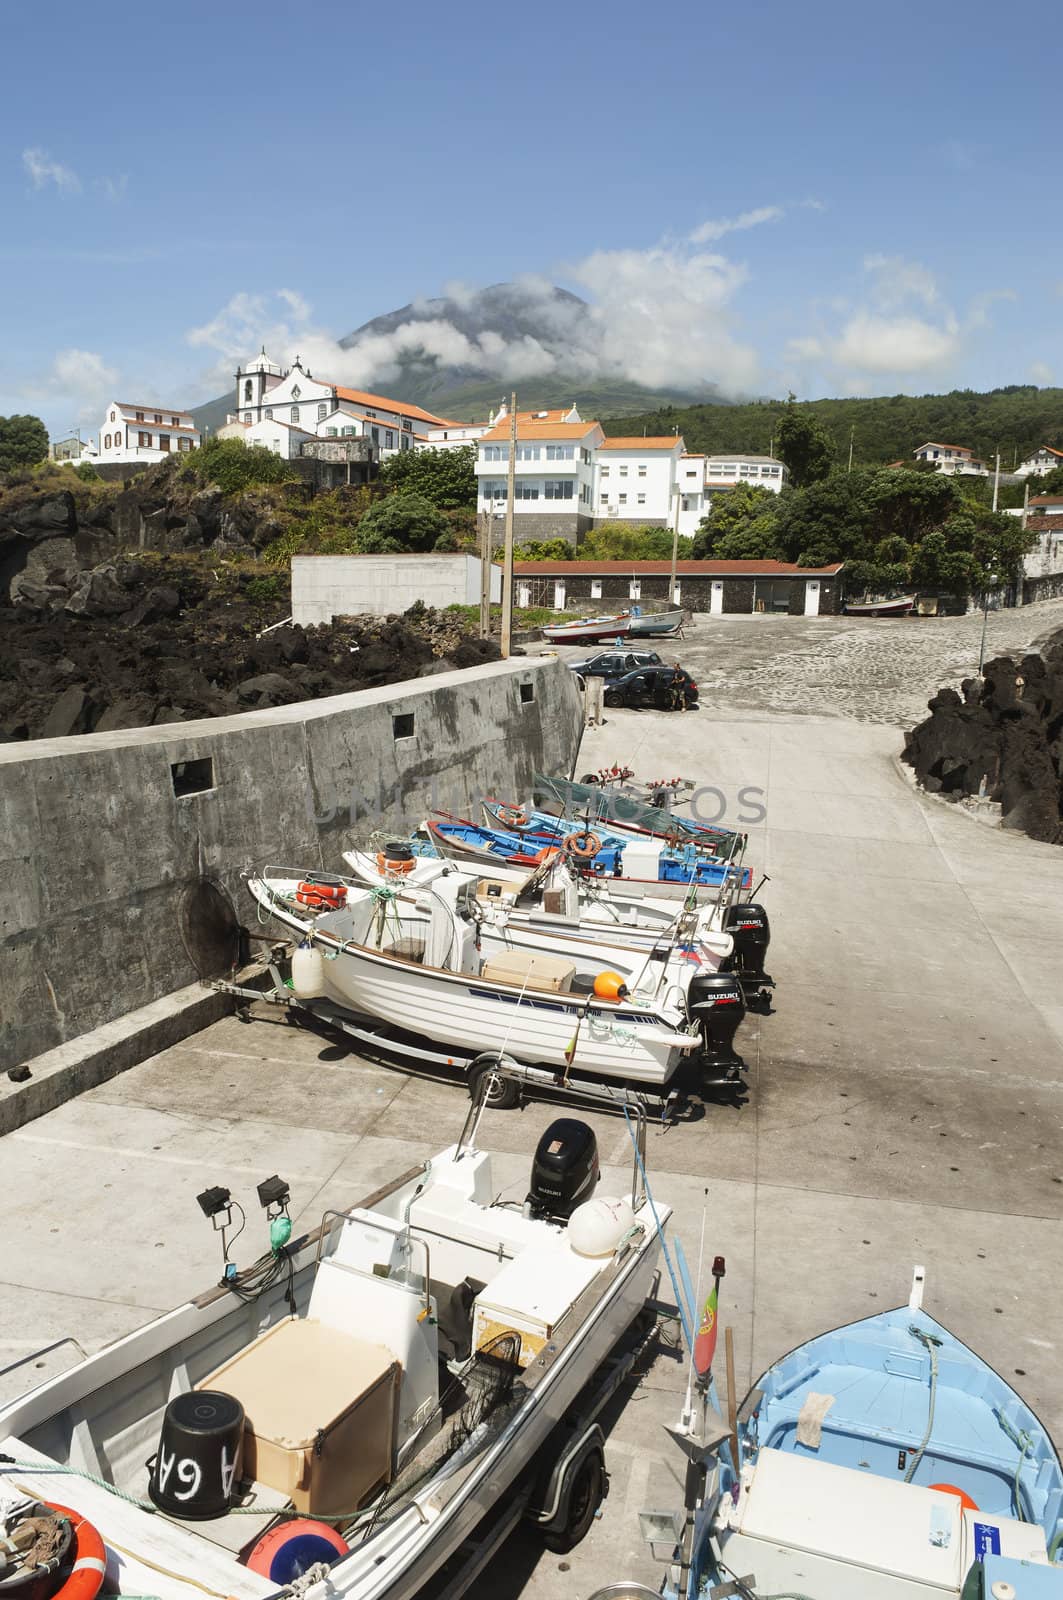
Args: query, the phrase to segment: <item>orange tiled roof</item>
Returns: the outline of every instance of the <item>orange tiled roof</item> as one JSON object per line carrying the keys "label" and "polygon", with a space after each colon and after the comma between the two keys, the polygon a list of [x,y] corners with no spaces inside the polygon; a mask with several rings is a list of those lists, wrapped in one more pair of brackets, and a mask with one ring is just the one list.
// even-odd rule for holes
{"label": "orange tiled roof", "polygon": [[669,435],[670,436],[607,437],[598,448],[600,451],[631,451],[643,449],[650,450],[672,450],[682,442],[681,436]]}
{"label": "orange tiled roof", "polygon": [[415,418],[433,425],[445,426],[452,425],[451,420],[437,415],[415,405],[368,392],[360,391],[336,384],[327,379],[314,380],[328,385],[333,388],[337,396],[363,406],[384,409],[397,415]]}
{"label": "orange tiled roof", "polygon": [[[139,411],[144,413],[143,420],[148,421],[157,413],[164,417],[179,416],[187,416],[191,414],[180,407],[164,406],[157,403],[132,405],[120,402],[113,402],[115,406],[124,413],[133,413],[129,420],[137,420],[135,413]],[[150,419],[148,413],[152,414]]]}
{"label": "orange tiled roof", "polygon": [[[600,428],[596,420],[574,423],[535,421],[524,421],[518,415],[517,424],[517,436],[519,441],[581,440]],[[511,418],[505,417],[482,437],[479,443],[508,442],[511,436]]]}
{"label": "orange tiled roof", "polygon": [[[554,561],[514,561],[514,571],[521,576],[571,575],[578,576],[598,576],[623,575],[646,576],[669,575],[672,564],[667,560],[614,560],[562,559]],[[680,559],[675,566],[680,576],[834,576],[843,569],[843,561],[821,567],[804,567],[798,564],[765,559],[723,561]]]}
{"label": "orange tiled roof", "polygon": [[918,447],[916,453],[920,450],[929,448],[946,449],[956,451],[966,455],[971,455],[971,448],[950,444],[944,444],[939,441],[928,441]]}

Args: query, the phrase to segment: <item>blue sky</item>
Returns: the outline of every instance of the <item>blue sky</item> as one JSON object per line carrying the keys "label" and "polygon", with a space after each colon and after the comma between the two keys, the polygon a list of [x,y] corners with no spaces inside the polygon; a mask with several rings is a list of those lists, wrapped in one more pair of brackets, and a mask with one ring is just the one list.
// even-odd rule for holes
{"label": "blue sky", "polygon": [[[332,342],[365,320],[421,296],[523,276],[568,285],[593,302],[582,358],[648,382],[714,381],[728,392],[834,394],[1063,382],[1063,233],[1056,203],[1060,144],[1055,103],[1063,56],[1057,7],[1035,0],[1016,13],[985,5],[846,4],[638,5],[299,7],[277,4],[88,9],[63,2],[7,18],[0,126],[0,411],[37,410],[55,433],[94,422],[108,397],[192,405],[226,387],[236,353],[310,351],[320,372],[385,389],[393,350],[343,357]],[[496,352],[501,374],[514,353]]]}

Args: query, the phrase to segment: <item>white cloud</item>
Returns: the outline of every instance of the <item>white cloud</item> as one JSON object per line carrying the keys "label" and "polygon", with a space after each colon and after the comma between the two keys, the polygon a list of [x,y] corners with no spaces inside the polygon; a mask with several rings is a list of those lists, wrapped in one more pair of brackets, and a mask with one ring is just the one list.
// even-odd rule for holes
{"label": "white cloud", "polygon": [[930,269],[920,263],[906,260],[900,256],[870,255],[864,258],[864,269],[871,279],[871,294],[876,304],[885,309],[901,305],[911,299],[917,299],[928,307],[937,304],[939,297],[936,281]]}
{"label": "white cloud", "polygon": [[29,147],[22,152],[22,160],[24,168],[32,180],[34,188],[40,190],[52,181],[61,192],[68,193],[80,192],[82,182],[73,170],[54,160],[41,147]]}
{"label": "white cloud", "polygon": [[1042,361],[1034,361],[1031,365],[1029,371],[1031,379],[1040,386],[1051,386],[1054,382],[1054,370]]}
{"label": "white cloud", "polygon": [[[747,393],[761,378],[756,353],[737,336],[733,302],[748,278],[744,266],[686,241],[660,243],[647,249],[597,251],[564,269],[564,277],[589,296],[590,305],[557,296],[549,279],[530,274],[515,280],[526,308],[534,314],[536,335],[487,330],[472,336],[443,315],[413,316],[390,331],[366,333],[350,348],[342,348],[331,335],[314,325],[306,301],[292,290],[264,294],[239,291],[215,316],[186,335],[190,345],[216,353],[217,361],[203,380],[229,385],[235,364],[265,346],[273,358],[289,363],[297,353],[312,372],[362,388],[384,387],[398,375],[403,361],[422,359],[484,371],[503,382],[555,373],[586,379],[625,378],[653,387],[714,384],[727,393]],[[453,300],[456,315],[470,306],[476,291],[462,284]],[[416,309],[431,310],[428,300],[421,300]]]}
{"label": "white cloud", "polygon": [[125,173],[116,177],[102,177],[95,180],[95,187],[101,191],[109,202],[116,204],[124,200],[128,189],[128,177]]}
{"label": "white cloud", "polygon": [[57,353],[50,368],[43,377],[27,383],[22,391],[29,403],[47,410],[53,415],[66,414],[60,427],[66,428],[78,423],[98,424],[103,407],[107,401],[116,397],[119,375],[116,369],[107,365],[99,353],[75,348],[68,348]]}
{"label": "white cloud", "polygon": [[950,315],[937,325],[915,315],[884,316],[863,309],[854,314],[841,330],[831,349],[832,358],[837,365],[876,373],[897,372],[917,372],[940,366],[958,353],[960,346],[960,327]]}
{"label": "white cloud", "polygon": [[691,243],[702,244],[716,241],[728,234],[749,229],[770,221],[779,220],[784,214],[784,207],[772,205],[748,210],[732,218],[706,221],[693,230],[689,237]]}

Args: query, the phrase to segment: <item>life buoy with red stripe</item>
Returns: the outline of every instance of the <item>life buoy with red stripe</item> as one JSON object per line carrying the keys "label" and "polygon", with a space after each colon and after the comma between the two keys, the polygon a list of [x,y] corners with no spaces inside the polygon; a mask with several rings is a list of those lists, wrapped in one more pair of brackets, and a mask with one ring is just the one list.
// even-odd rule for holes
{"label": "life buoy with red stripe", "polygon": [[73,1564],[66,1582],[56,1591],[50,1600],[96,1600],[106,1572],[106,1549],[98,1530],[78,1512],[66,1506],[53,1502],[41,1501],[45,1505],[71,1522],[75,1543]]}
{"label": "life buoy with red stripe", "polygon": [[337,880],[310,878],[299,883],[296,892],[296,900],[301,904],[311,909],[338,910],[346,906],[347,886]]}
{"label": "life buoy with red stripe", "polygon": [[601,847],[601,840],[596,834],[590,831],[586,831],[569,835],[564,841],[564,851],[578,860],[589,860],[598,854]]}
{"label": "life buoy with red stripe", "polygon": [[384,852],[378,852],[376,858],[378,869],[383,875],[404,875],[413,871],[416,862],[412,857],[405,859],[394,859],[387,857]]}
{"label": "life buoy with red stripe", "polygon": [[528,819],[524,808],[500,805],[497,811],[498,818],[505,826],[523,830],[527,825]]}

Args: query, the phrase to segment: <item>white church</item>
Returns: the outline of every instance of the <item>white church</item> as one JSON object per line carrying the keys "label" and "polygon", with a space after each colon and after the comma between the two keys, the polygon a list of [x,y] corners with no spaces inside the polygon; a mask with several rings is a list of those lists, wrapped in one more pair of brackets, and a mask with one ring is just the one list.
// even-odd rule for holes
{"label": "white church", "polygon": [[379,459],[416,447],[452,447],[469,442],[485,430],[442,418],[416,405],[340,385],[312,375],[297,356],[286,372],[263,351],[235,376],[236,407],[218,433],[219,437],[240,437],[249,445],[263,446],[287,459],[299,456],[306,441],[323,438],[367,438]]}

